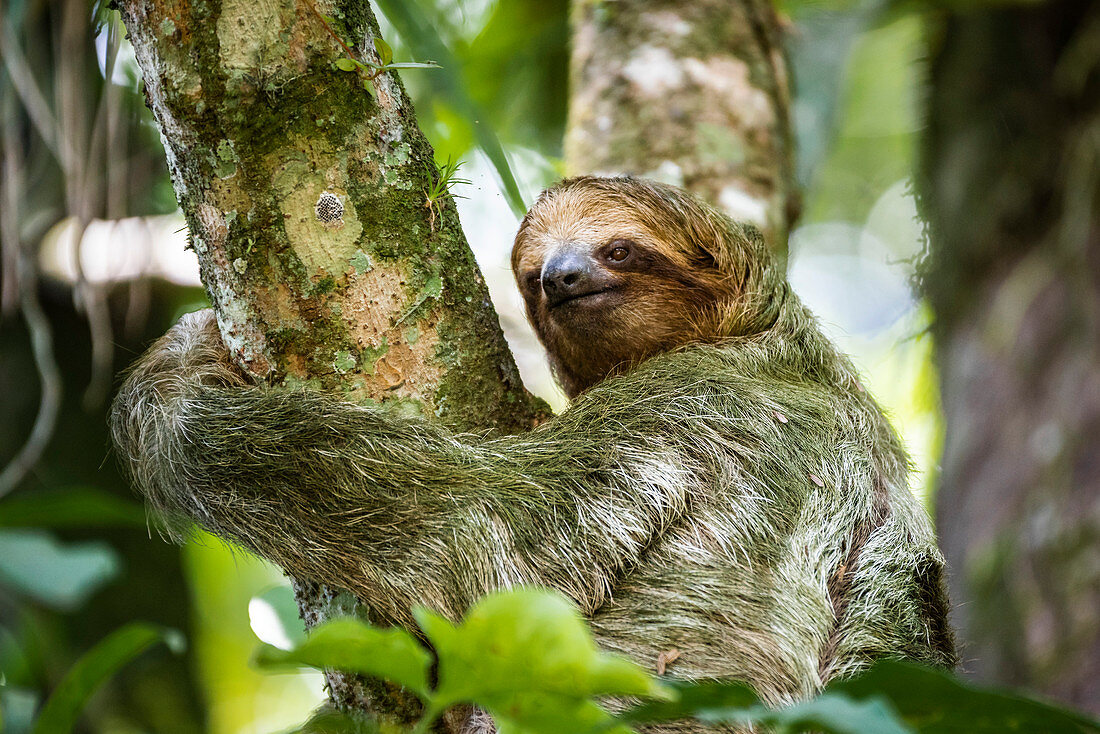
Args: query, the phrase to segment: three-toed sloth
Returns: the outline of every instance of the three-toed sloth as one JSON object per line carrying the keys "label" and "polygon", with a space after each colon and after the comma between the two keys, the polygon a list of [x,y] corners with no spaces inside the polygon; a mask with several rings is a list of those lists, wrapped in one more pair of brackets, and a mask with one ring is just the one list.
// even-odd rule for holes
{"label": "three-toed sloth", "polygon": [[909,490],[907,456],[880,408],[861,386],[852,364],[825,338],[756,233],[679,189],[638,179],[582,177],[564,181],[541,194],[518,230],[512,262],[529,314],[572,405],[553,419],[521,436],[456,435],[426,420],[400,417],[313,391],[254,387],[232,366],[210,313],[187,316],[135,364],[115,402],[112,419],[115,444],[136,487],[168,518],[185,518],[278,564],[291,574],[348,588],[385,620],[410,625],[409,607],[424,604],[456,619],[485,592],[524,583],[559,589],[581,606],[600,644],[653,669],[663,651],[680,651],[669,673],[686,677],[730,677],[750,682],[769,703],[810,696],[833,677],[847,675],[883,656],[951,667],[954,653],[941,577],[943,564],[926,514]]}

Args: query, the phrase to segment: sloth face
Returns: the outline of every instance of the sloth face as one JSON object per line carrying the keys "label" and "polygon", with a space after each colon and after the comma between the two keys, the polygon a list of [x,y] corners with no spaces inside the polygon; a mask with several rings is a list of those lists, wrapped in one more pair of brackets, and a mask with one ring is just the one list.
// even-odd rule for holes
{"label": "sloth face", "polygon": [[547,350],[562,386],[570,396],[651,356],[700,339],[719,297],[715,284],[725,281],[711,257],[697,247],[686,244],[672,217],[664,217],[660,207],[639,207],[631,195],[629,179],[574,179],[544,193],[528,214],[516,238],[512,259],[513,270],[531,322]]}

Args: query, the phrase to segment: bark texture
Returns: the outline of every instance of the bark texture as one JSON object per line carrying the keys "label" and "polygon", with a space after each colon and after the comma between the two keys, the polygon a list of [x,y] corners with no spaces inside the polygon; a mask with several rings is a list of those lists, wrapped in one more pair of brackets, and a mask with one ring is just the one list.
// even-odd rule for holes
{"label": "bark texture", "polygon": [[934,239],[925,289],[934,307],[947,435],[937,510],[940,539],[952,571],[951,585],[964,669],[983,679],[1029,688],[1100,713],[1100,429],[1100,4],[1067,1],[969,12],[945,18],[935,45],[922,192]]}
{"label": "bark texture", "polygon": [[[308,384],[364,401],[398,403],[396,409],[432,417],[453,429],[521,432],[547,416],[546,407],[524,391],[450,199],[427,200],[437,173],[430,147],[417,127],[413,109],[396,74],[386,72],[374,79],[372,95],[364,89],[363,74],[338,70],[335,62],[351,53],[356,60],[380,62],[371,40],[379,31],[367,0],[133,0],[119,4],[143,73],[147,96],[164,140],[170,171],[224,340],[239,363],[259,379],[289,385]],[[330,673],[328,680],[333,698],[340,705],[412,715],[411,703],[358,679]],[[355,599],[314,579],[296,579],[296,590],[307,625],[356,607]]]}
{"label": "bark texture", "polygon": [[787,234],[800,209],[794,176],[789,90],[779,22],[770,0],[691,0],[642,0],[628,3],[574,0],[571,94],[566,143],[567,164],[571,173],[608,173],[646,176],[688,188],[736,219],[759,225],[774,252],[785,253]]}

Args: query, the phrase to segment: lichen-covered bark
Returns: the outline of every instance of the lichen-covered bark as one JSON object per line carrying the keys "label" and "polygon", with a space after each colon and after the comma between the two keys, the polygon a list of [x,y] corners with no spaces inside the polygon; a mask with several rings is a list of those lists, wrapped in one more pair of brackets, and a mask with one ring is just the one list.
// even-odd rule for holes
{"label": "lichen-covered bark", "polygon": [[[524,392],[478,270],[448,199],[429,204],[426,192],[437,174],[430,147],[416,125],[413,109],[398,78],[390,72],[378,76],[369,95],[359,74],[337,69],[346,42],[358,59],[379,62],[371,40],[379,30],[366,0],[130,0],[119,4],[144,76],[145,90],[164,139],[169,168],[224,340],[244,368],[270,382],[343,390],[356,399],[399,403],[398,408],[430,416],[455,429],[524,430],[547,415],[545,406]],[[355,607],[353,599],[323,585],[324,579],[298,579],[297,589],[304,616],[310,623]],[[405,711],[407,707],[383,690],[366,691],[358,680],[329,675],[333,698],[344,705]]]}
{"label": "lichen-covered bark", "polygon": [[965,670],[983,679],[1029,688],[1100,713],[1100,391],[1100,4],[1064,1],[948,15],[936,37],[923,171],[923,201],[932,229],[932,255],[924,286],[937,314],[935,328],[946,425],[946,444],[936,510],[940,537],[951,571],[951,590]]}
{"label": "lichen-covered bark", "polygon": [[498,328],[481,276],[465,243],[453,205],[440,200],[433,211],[425,195],[436,174],[431,149],[417,128],[412,108],[396,75],[385,73],[374,82],[375,95],[364,90],[358,74],[338,70],[333,62],[347,54],[318,15],[331,16],[334,30],[363,58],[378,61],[370,40],[378,31],[366,0],[143,0],[121,5],[143,71],[148,97],[162,132],[172,177],[225,339],[242,364],[259,377],[291,384],[306,382],[376,400],[402,399],[456,427],[523,429],[543,410],[525,396]]}
{"label": "lichen-covered bark", "polygon": [[774,251],[785,253],[787,234],[800,208],[795,186],[788,83],[778,18],[769,0],[643,0],[627,3],[598,0],[574,0],[570,106],[566,144],[567,163],[571,173],[609,173],[643,175],[686,187],[737,219],[760,225]]}

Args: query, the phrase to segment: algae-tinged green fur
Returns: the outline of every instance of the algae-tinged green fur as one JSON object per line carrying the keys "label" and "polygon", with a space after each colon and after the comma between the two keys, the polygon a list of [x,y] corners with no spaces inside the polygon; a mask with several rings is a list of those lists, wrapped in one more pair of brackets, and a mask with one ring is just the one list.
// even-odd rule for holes
{"label": "algae-tinged green fur", "polygon": [[[113,407],[114,441],[132,479],[177,536],[193,522],[278,564],[292,574],[350,589],[389,622],[411,627],[410,607],[423,604],[457,620],[481,594],[527,583],[559,589],[579,604],[601,645],[654,669],[661,653],[680,651],[667,672],[682,677],[731,677],[749,682],[772,704],[809,697],[832,678],[853,673],[877,658],[893,657],[950,667],[955,660],[942,583],[942,561],[927,516],[908,488],[908,461],[895,433],[845,357],[832,346],[774,266],[758,235],[672,189],[621,178],[622,187],[649,187],[646,207],[667,205],[708,220],[682,242],[719,233],[701,267],[735,267],[740,297],[725,306],[755,311],[713,321],[737,327],[722,338],[675,347],[586,388],[562,414],[521,436],[455,434],[429,421],[350,403],[312,390],[253,387],[232,366],[209,312],[186,316],[134,366]],[[702,724],[680,724],[652,731],[702,731]]]}

